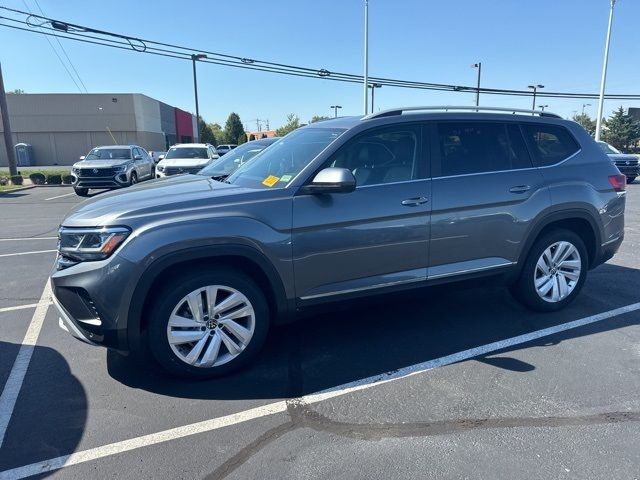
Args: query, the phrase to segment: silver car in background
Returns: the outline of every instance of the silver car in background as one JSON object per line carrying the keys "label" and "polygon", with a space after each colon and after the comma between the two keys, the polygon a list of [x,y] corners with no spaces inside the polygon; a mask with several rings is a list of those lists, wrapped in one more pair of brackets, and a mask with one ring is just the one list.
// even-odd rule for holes
{"label": "silver car in background", "polygon": [[152,179],[154,174],[154,165],[153,161],[145,149],[136,145],[114,145],[110,146],[102,146],[94,148],[85,156],[80,157],[80,161],[72,165],[72,173],[74,177],[73,187],[76,194],[87,197],[89,189],[111,189],[120,188],[132,185],[144,180]]}

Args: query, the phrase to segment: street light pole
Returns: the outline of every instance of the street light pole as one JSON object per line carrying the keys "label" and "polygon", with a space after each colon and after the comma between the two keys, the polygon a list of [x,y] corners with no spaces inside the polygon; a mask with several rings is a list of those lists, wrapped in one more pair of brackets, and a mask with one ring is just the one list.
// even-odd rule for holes
{"label": "street light pole", "polygon": [[365,0],[364,3],[364,75],[363,79],[364,97],[364,115],[367,115],[368,111],[368,49],[368,0]]}
{"label": "street light pole", "polygon": [[591,104],[585,103],[587,104],[582,104],[582,115],[584,115],[585,107],[587,106],[591,106]]}
{"label": "street light pole", "polygon": [[383,86],[382,85],[378,83],[374,83],[369,85],[369,88],[371,88],[371,113],[375,112],[374,111],[374,93],[376,88],[380,88]]}
{"label": "street light pole", "polygon": [[538,89],[540,89],[544,88],[544,85],[538,84],[534,85],[529,85],[528,88],[533,89],[533,99],[532,110],[534,110],[535,112],[536,106],[536,93]]}
{"label": "street light pole", "polygon": [[334,109],[334,118],[337,118],[337,110],[342,108],[342,106],[338,105],[332,105],[330,108]]}
{"label": "street light pole", "polygon": [[480,91],[481,75],[481,66],[482,64],[483,63],[479,62],[471,65],[472,68],[476,68],[478,69],[477,80],[476,101],[476,106],[479,106]]}
{"label": "street light pole", "polygon": [[5,87],[4,86],[1,65],[0,63],[0,111],[3,127],[3,132],[10,176],[14,176],[18,175],[17,166],[11,131],[7,106]]}
{"label": "street light pole", "polygon": [[598,112],[596,122],[595,140],[599,141],[601,132],[605,89],[608,60],[612,26],[613,16],[616,0],[610,0],[610,9],[604,56],[601,80],[600,95],[599,94]]}
{"label": "street light pole", "polygon": [[547,106],[549,105],[541,105],[537,108],[540,108],[543,113],[545,109],[545,108],[549,107]]}
{"label": "street light pole", "polygon": [[198,141],[200,140],[200,121],[198,99],[197,81],[196,68],[196,61],[203,59],[208,57],[204,54],[192,54],[191,56],[193,68],[194,93],[195,97],[196,121],[196,127],[197,131]]}

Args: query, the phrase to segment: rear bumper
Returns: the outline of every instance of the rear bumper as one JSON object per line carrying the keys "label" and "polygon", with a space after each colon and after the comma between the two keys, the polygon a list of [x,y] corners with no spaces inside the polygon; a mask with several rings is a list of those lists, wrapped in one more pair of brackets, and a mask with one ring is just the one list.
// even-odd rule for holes
{"label": "rear bumper", "polygon": [[624,233],[618,237],[611,240],[601,245],[600,249],[599,254],[594,263],[593,262],[593,267],[604,263],[611,259],[615,255],[619,249],[624,239]]}

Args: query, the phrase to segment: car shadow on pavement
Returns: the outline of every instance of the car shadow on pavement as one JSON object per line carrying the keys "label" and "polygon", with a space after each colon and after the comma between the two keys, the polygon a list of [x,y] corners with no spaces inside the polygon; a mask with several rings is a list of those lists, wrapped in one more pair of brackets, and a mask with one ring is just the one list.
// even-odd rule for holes
{"label": "car shadow on pavement", "polygon": [[[71,372],[67,361],[55,350],[47,347],[35,346],[32,358],[13,411],[0,452],[0,472],[9,469],[67,454],[76,450],[85,430],[88,404],[85,390],[78,380]],[[9,365],[12,365],[21,345],[7,342],[0,342],[0,352],[16,352]]]}
{"label": "car shadow on pavement", "polygon": [[[201,399],[239,399],[284,398],[301,396],[459,352],[628,305],[638,301],[637,286],[640,282],[640,270],[607,264],[591,272],[583,290],[574,303],[562,311],[549,314],[531,312],[513,300],[505,287],[491,286],[491,279],[482,279],[482,285],[468,283],[436,287],[344,305],[328,313],[318,314],[289,325],[273,329],[264,349],[250,366],[234,374],[209,381],[188,381],[168,377],[154,368],[138,364],[115,353],[108,352],[107,364],[110,376],[126,385],[173,397]],[[526,374],[535,370],[536,366],[504,355],[509,350],[513,351],[531,346],[550,347],[565,339],[573,338],[639,323],[640,315],[636,312],[624,316],[613,318],[503,350],[499,358],[494,358],[494,354],[473,358],[492,368],[505,369]]]}

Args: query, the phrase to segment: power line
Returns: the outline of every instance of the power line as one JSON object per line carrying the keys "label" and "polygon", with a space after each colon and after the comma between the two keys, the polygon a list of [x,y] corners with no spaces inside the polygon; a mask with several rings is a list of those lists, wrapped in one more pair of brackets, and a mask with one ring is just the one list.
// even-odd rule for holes
{"label": "power line", "polygon": [[[23,19],[0,16],[0,20],[8,21],[14,24],[0,23],[1,26],[54,37],[59,42],[59,37],[76,41],[171,58],[190,60],[193,53],[206,53],[209,57],[201,60],[201,62],[231,67],[293,76],[362,84],[363,76],[340,72],[333,72],[323,68],[317,69],[254,59],[159,42],[124,35],[66,22],[39,15],[32,14],[0,5],[0,9],[27,16]],[[411,81],[380,77],[370,77],[369,81],[392,87],[471,93],[478,92],[478,87]],[[593,93],[547,92],[537,94],[543,98],[592,99],[599,96]],[[514,96],[532,96],[531,92],[527,90],[499,89],[483,87],[479,91],[484,94]],[[605,98],[624,100],[640,100],[640,94],[610,94]],[[33,24],[35,18],[39,22]]]}
{"label": "power line", "polygon": [[[75,74],[78,80],[81,84],[85,91],[85,93],[88,93],[88,90],[86,86],[74,65],[74,64],[67,53],[65,48],[57,37],[54,37],[56,41],[69,63]],[[46,15],[45,14],[38,1],[39,0],[34,0],[37,7],[42,15]]]}

